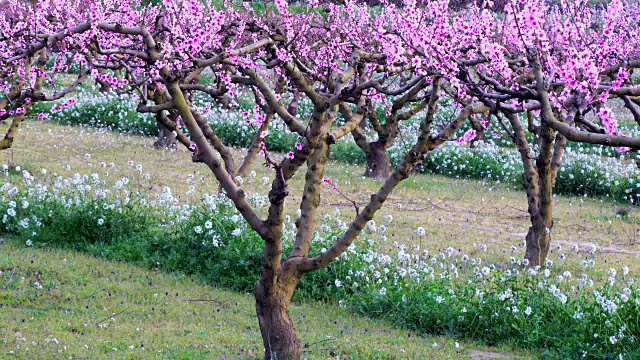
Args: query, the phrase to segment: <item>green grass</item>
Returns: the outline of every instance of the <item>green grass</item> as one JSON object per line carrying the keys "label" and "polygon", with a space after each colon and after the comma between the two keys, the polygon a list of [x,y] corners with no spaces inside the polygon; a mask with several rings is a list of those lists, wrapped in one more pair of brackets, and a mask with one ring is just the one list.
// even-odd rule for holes
{"label": "green grass", "polygon": [[[143,269],[123,263],[103,260],[68,250],[52,250],[28,248],[9,237],[0,246],[0,358],[35,359],[75,358],[94,359],[102,358],[127,359],[158,358],[169,359],[208,359],[221,357],[254,359],[262,356],[261,340],[254,312],[254,301],[251,296],[217,289],[202,284],[187,276]],[[309,344],[304,349],[304,358],[319,358],[337,357],[354,359],[427,358],[441,359],[464,358],[476,352],[465,343],[457,350],[451,337],[421,337],[393,329],[381,322],[353,316],[343,309],[320,303],[292,306],[291,311],[303,344]],[[36,281],[43,289],[35,288]]]}

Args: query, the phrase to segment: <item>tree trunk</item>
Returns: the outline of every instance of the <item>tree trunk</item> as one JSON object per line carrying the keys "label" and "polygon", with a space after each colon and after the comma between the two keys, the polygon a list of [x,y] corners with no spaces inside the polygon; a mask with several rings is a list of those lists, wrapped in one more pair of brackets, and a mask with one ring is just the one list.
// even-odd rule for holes
{"label": "tree trunk", "polygon": [[360,121],[360,123],[358,125],[361,130],[365,132],[367,131],[369,126],[368,125],[368,121]]}
{"label": "tree trunk", "polygon": [[229,96],[225,95],[223,95],[217,103],[219,104],[222,109],[226,110],[230,110],[231,108],[230,104],[230,100]]}
{"label": "tree trunk", "polygon": [[559,167],[566,139],[561,135],[556,139],[554,131],[546,125],[541,125],[539,134],[540,142],[540,152],[536,160],[536,165],[538,177],[538,195],[537,208],[533,213],[530,210],[532,226],[527,234],[525,258],[529,261],[529,266],[540,266],[544,265],[550,247],[551,237],[550,233],[553,226],[553,189],[557,172]]}
{"label": "tree trunk", "polygon": [[256,311],[265,350],[265,360],[298,360],[301,356],[301,344],[296,334],[296,331],[288,311],[289,300],[285,294],[275,290],[275,294],[266,295],[260,291],[256,291]]}
{"label": "tree trunk", "polygon": [[525,257],[529,262],[529,267],[534,267],[539,265],[542,266],[546,260],[550,248],[551,238],[550,232],[548,232],[544,229],[550,229],[540,221],[534,221],[534,225],[530,227],[526,237],[526,246]]}
{"label": "tree trunk", "polygon": [[[167,148],[168,149],[175,149],[177,146],[176,137],[172,131],[160,121],[157,121],[157,125],[159,132],[158,139],[154,143],[154,147],[157,149]],[[163,116],[163,114],[159,113],[155,116]]]}
{"label": "tree trunk", "polygon": [[367,169],[364,176],[379,179],[386,178],[390,175],[391,165],[390,159],[386,151],[386,147],[384,145],[377,143],[371,143],[369,149],[370,150],[366,153],[367,161]]}

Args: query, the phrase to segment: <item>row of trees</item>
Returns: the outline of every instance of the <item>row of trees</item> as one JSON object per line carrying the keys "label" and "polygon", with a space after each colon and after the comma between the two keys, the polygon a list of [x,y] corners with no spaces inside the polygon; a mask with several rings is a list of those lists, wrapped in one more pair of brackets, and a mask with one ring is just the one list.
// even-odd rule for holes
{"label": "row of trees", "polygon": [[[495,123],[508,135],[520,153],[525,170],[523,175],[531,221],[525,256],[531,266],[543,264],[550,246],[553,208],[552,191],[566,141],[576,141],[617,147],[621,150],[640,149],[640,140],[620,133],[613,113],[607,107],[607,99],[620,98],[640,126],[640,89],[629,81],[634,69],[640,66],[638,23],[639,7],[613,0],[606,8],[592,9],[583,1],[562,2],[550,8],[545,1],[508,1],[500,14],[494,12],[490,1],[453,12],[446,0],[423,3],[407,0],[402,7],[371,8],[348,2],[342,6],[309,4],[294,11],[282,0],[258,12],[246,3],[241,6],[225,2],[215,6],[196,0],[169,0],[158,6],[143,6],[135,1],[107,0],[97,3],[79,0],[25,2],[20,0],[4,0],[0,5],[0,86],[5,95],[0,102],[0,119],[12,119],[1,148],[9,148],[33,102],[61,100],[87,78],[97,79],[103,89],[129,93],[141,100],[136,110],[155,113],[159,127],[170,141],[174,138],[192,152],[192,160],[207,165],[244,219],[264,241],[261,275],[256,287],[256,310],[265,348],[265,358],[300,358],[301,347],[287,309],[297,284],[306,273],[326,267],[346,250],[400,182],[408,177],[429,153],[451,139],[467,120],[478,130]],[[309,254],[330,147],[350,133],[368,156],[367,175],[382,179],[382,185],[364,206],[357,208],[352,222],[325,253]],[[196,92],[207,94],[213,104],[227,104],[240,96],[252,95],[258,107],[248,119],[256,131],[242,165],[236,166],[230,151],[206,120],[203,112],[192,100]],[[275,174],[269,194],[269,207],[264,219],[252,207],[237,177],[244,175],[258,155]],[[282,227],[289,180],[306,166],[294,247],[290,254],[282,254]],[[302,140],[282,159],[269,155],[263,139],[276,115]],[[385,151],[398,139],[401,123],[412,118],[420,122],[419,134],[394,170]],[[440,100],[446,97],[459,107],[443,124],[434,124]],[[71,85],[58,89],[54,76],[66,73],[72,64],[81,70]],[[304,100],[312,105],[311,117],[300,118],[296,106]],[[378,138],[370,140],[360,126],[366,121]],[[535,145],[528,142],[526,132],[534,133]],[[386,106],[384,115],[375,110]]]}

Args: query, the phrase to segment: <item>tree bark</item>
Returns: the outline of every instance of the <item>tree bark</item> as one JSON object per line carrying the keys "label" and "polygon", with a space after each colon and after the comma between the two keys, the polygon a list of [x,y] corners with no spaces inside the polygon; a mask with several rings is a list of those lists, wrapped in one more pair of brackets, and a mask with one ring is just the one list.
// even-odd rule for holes
{"label": "tree bark", "polygon": [[[542,125],[540,129],[540,152],[536,160],[536,165],[538,177],[538,183],[539,199],[537,211],[530,213],[531,217],[532,225],[527,235],[525,257],[529,262],[529,266],[534,266],[543,265],[547,257],[551,240],[551,229],[553,225],[553,187],[555,183],[554,158],[554,151],[555,133],[548,125]],[[558,146],[562,150],[564,146],[564,137],[562,137]],[[556,158],[555,165],[559,164],[560,158]],[[556,156],[561,155],[556,153]]]}
{"label": "tree bark", "polygon": [[[158,120],[157,125],[159,132],[158,139],[154,143],[154,148],[159,149],[164,149],[162,148],[170,149],[174,149],[177,147],[176,136],[171,129],[168,128],[162,121]],[[166,116],[159,111],[156,115],[157,118],[161,116]]]}
{"label": "tree bark", "polygon": [[[20,114],[15,114],[11,123],[4,137],[0,142],[0,150],[4,150],[9,148],[12,146],[14,139],[18,132],[19,127],[26,117],[26,115],[34,104],[31,102],[25,104],[25,96],[20,90],[14,95],[19,97],[15,101],[23,105],[24,107],[24,112]],[[42,49],[37,64],[40,70],[40,74],[37,76],[35,86],[31,94],[34,92],[38,92],[42,90],[44,78],[42,74],[44,74],[44,67],[48,58],[48,53],[46,49]],[[3,103],[1,108],[3,109],[12,102],[9,101],[14,96],[11,92],[7,97],[7,101]],[[25,73],[29,73],[32,65],[32,60],[29,60],[25,67]],[[16,89],[20,89],[24,84],[23,80],[17,83]]]}
{"label": "tree bark", "polygon": [[365,177],[380,179],[389,177],[391,169],[391,164],[390,159],[386,151],[386,145],[375,142],[370,144],[368,153],[366,151],[367,163],[367,169],[365,173]]}
{"label": "tree bark", "polygon": [[[510,123],[513,130],[513,139],[517,149],[519,151],[524,168],[524,183],[527,195],[528,211],[530,216],[531,226],[526,236],[526,243],[525,258],[529,262],[529,266],[533,267],[545,262],[551,239],[550,234],[545,231],[545,226],[540,215],[542,190],[540,189],[547,183],[540,180],[540,171],[545,165],[539,161],[535,162],[538,167],[534,166],[530,153],[531,149],[526,137],[525,132],[515,114],[505,114]],[[550,150],[551,144],[548,144],[544,152],[548,154]],[[533,127],[529,126],[528,130],[533,132],[538,137]],[[551,161],[546,165],[551,168]],[[552,203],[547,203],[546,206],[552,206]],[[528,124],[532,125],[531,120]],[[542,151],[540,156],[543,156]]]}
{"label": "tree bark", "polygon": [[472,128],[476,131],[476,135],[475,139],[471,142],[470,147],[475,147],[477,142],[480,141],[486,141],[485,129],[482,126],[477,118],[477,117],[470,116],[469,118]]}
{"label": "tree bark", "polygon": [[277,289],[281,286],[275,285],[276,289],[269,289],[272,294],[265,293],[265,286],[259,282],[257,286],[256,297],[256,311],[265,350],[265,360],[295,360],[300,359],[301,353],[301,343],[296,334],[296,331],[288,310],[290,298],[286,293],[293,293],[293,288],[288,291]]}
{"label": "tree bark", "polygon": [[533,214],[531,218],[532,224],[526,238],[527,245],[526,247],[525,258],[529,260],[529,265],[534,266],[543,265],[546,260],[550,248],[551,238],[550,232],[553,225],[552,215],[553,211],[552,191],[555,184],[558,170],[560,166],[563,153],[566,142],[566,138],[560,133],[555,133],[555,139],[549,141],[549,135],[553,136],[553,131],[544,127],[542,129],[548,132],[541,137],[541,143],[546,144],[547,150],[540,153],[545,155],[549,159],[549,152],[552,146],[553,150],[550,157],[550,162],[543,161],[539,164],[538,173],[540,174],[538,192],[539,190],[539,200],[537,212]]}
{"label": "tree bark", "polygon": [[359,128],[364,132],[368,131],[369,126],[367,121],[360,121],[358,125]]}
{"label": "tree bark", "polygon": [[[177,145],[176,141],[177,139],[176,135],[174,135],[174,130],[178,130],[175,125],[179,114],[173,110],[169,110],[168,112],[164,111],[159,111],[155,113],[158,131],[159,131],[158,138],[154,143],[154,148],[159,149],[166,148],[171,149],[175,149]],[[159,91],[150,92],[150,94],[153,98],[156,105],[160,105],[164,103],[165,99]]]}
{"label": "tree bark", "polygon": [[111,84],[107,82],[97,78],[95,80],[96,84],[100,86],[99,88],[99,92],[103,94],[109,93],[112,89],[112,88]]}
{"label": "tree bark", "polygon": [[285,180],[281,177],[279,182],[274,183],[274,187],[270,193],[270,201],[279,204],[275,214],[270,214],[270,223],[265,225],[268,229],[268,235],[263,237],[265,244],[261,265],[261,274],[256,286],[255,296],[256,302],[256,312],[264,346],[266,360],[299,360],[301,353],[301,343],[297,337],[294,325],[288,311],[293,294],[301,276],[295,267],[290,266],[290,262],[282,261],[282,232],[281,227],[283,216],[282,211],[286,194]]}
{"label": "tree bark", "polygon": [[223,95],[217,103],[219,104],[220,108],[224,109],[225,110],[230,110],[231,108],[230,104],[230,100],[229,96],[225,95]]}
{"label": "tree bark", "polygon": [[550,233],[547,233],[545,229],[546,227],[542,221],[534,221],[534,225],[531,226],[526,236],[526,246],[525,257],[529,262],[528,267],[542,266],[546,260],[550,248],[551,238]]}

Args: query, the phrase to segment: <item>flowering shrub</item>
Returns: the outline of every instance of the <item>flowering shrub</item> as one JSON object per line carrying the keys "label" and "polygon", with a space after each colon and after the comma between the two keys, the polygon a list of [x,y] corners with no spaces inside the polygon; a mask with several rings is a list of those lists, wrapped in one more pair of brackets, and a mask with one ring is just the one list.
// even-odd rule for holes
{"label": "flowering shrub", "polygon": [[[431,332],[479,339],[489,344],[498,344],[506,340],[528,349],[541,350],[553,357],[599,359],[605,356],[627,359],[640,355],[640,290],[626,267],[600,269],[591,248],[577,256],[578,248],[567,249],[565,255],[560,247],[544,268],[524,268],[513,256],[504,264],[487,264],[481,256],[487,249],[487,245],[476,245],[471,249],[447,248],[440,252],[422,248],[411,238],[406,245],[394,242],[389,254],[379,249],[390,247],[386,235],[394,226],[392,217],[387,215],[381,225],[370,220],[362,237],[325,270],[311,273],[304,277],[295,296],[296,300],[328,300],[367,316],[384,318],[398,326],[418,332]],[[67,246],[101,256],[133,262],[146,266],[195,275],[214,285],[246,292],[253,291],[258,278],[263,244],[224,196],[206,194],[199,199],[189,192],[187,203],[180,203],[168,187],[155,194],[146,192],[147,182],[140,165],[130,178],[110,179],[106,174],[76,175],[65,178],[42,171],[37,179],[27,170],[5,171],[5,183],[0,188],[2,195],[0,232],[16,234],[29,246]],[[337,209],[326,215],[314,234],[310,255],[325,251],[335,236],[347,226]],[[285,215],[283,246],[288,249],[292,246],[296,228],[292,216]],[[248,197],[257,208],[264,208],[269,200],[254,193]],[[566,261],[573,256],[582,258],[580,268],[569,267]],[[425,236],[425,228],[416,229],[416,237]],[[245,181],[258,182],[254,175]]]}
{"label": "flowering shrub", "polygon": [[[616,158],[622,156],[621,152],[614,148],[601,145],[568,141],[564,147],[575,152]],[[500,129],[496,126],[485,130],[485,136],[487,140],[501,147],[512,148],[514,147],[514,143],[503,130]],[[640,129],[629,123],[619,123],[618,129],[628,135],[634,137],[640,137]],[[527,131],[526,138],[528,143],[533,144],[534,142],[534,135]],[[526,126],[526,121],[522,118],[523,126]],[[469,129],[468,125],[463,127],[463,129]],[[635,158],[639,155],[635,154]]]}
{"label": "flowering shrub", "polygon": [[[59,112],[47,114],[48,121],[66,125],[81,125],[109,129],[120,132],[150,136],[158,136],[158,130],[154,114],[135,112],[136,102],[129,95],[103,94],[97,94],[95,89],[82,88],[78,91],[75,106],[62,108]],[[243,102],[234,110],[209,109],[205,117],[221,139],[230,146],[241,148],[247,148],[251,143],[252,137],[256,130],[247,124],[244,114],[252,105]],[[294,148],[299,141],[298,136],[289,132],[281,121],[275,120],[264,140],[267,151],[286,152]],[[332,152],[332,158],[339,161],[355,163],[363,163],[365,158],[361,150],[351,141],[339,141]],[[32,113],[36,115],[48,112],[55,103],[37,103],[32,108]],[[201,109],[208,106],[208,99],[196,95],[196,102]],[[306,103],[302,101],[299,112],[304,115],[310,111]],[[187,129],[182,130],[188,133]]]}
{"label": "flowering shrub", "polygon": [[[535,268],[527,269],[512,257],[507,265],[485,264],[480,255],[470,256],[461,251],[450,248],[435,254],[415,246],[394,243],[397,253],[390,256],[367,249],[353,252],[354,259],[346,259],[354,264],[346,274],[337,274],[340,284],[338,296],[360,313],[369,316],[385,318],[397,325],[414,330],[477,337],[490,344],[498,344],[508,339],[525,348],[542,349],[548,354],[566,358],[590,358],[599,359],[606,357],[634,358],[640,350],[637,341],[640,300],[640,291],[631,279],[626,278],[626,270],[610,269],[607,283],[589,273],[587,268],[594,265],[594,259],[584,262],[579,274],[573,274],[557,258],[558,264],[548,261],[545,269]],[[480,253],[487,246],[477,246]]]}

